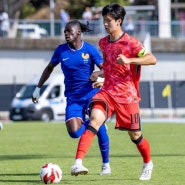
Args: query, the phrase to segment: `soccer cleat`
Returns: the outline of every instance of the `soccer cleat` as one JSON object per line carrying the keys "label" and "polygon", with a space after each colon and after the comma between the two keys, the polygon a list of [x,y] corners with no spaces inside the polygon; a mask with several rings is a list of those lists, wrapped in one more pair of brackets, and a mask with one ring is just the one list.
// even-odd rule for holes
{"label": "soccer cleat", "polygon": [[100,175],[110,175],[111,174],[111,170],[110,166],[102,166],[102,173],[101,171]]}
{"label": "soccer cleat", "polygon": [[144,163],[143,166],[141,174],[139,180],[150,180],[151,178],[153,167],[153,162],[151,161],[148,163]]}
{"label": "soccer cleat", "polygon": [[74,176],[78,176],[79,174],[82,175],[86,175],[88,173],[88,169],[86,168],[82,165],[73,165],[71,169],[71,175]]}

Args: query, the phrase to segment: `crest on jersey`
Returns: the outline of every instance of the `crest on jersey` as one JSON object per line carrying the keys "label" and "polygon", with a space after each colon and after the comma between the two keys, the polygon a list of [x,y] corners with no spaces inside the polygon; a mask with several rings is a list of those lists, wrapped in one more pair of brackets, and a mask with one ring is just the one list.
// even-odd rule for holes
{"label": "crest on jersey", "polygon": [[82,57],[84,60],[88,60],[89,58],[89,54],[88,53],[86,54],[82,53]]}
{"label": "crest on jersey", "polygon": [[88,53],[84,54],[86,53],[82,53],[82,58],[84,59],[84,63],[88,63],[89,55]]}

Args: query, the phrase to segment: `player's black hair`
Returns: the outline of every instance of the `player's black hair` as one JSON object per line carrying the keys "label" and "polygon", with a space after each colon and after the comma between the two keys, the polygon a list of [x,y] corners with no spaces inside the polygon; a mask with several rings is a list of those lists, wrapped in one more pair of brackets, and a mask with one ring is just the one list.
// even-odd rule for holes
{"label": "player's black hair", "polygon": [[107,5],[102,9],[102,16],[104,16],[108,14],[109,15],[115,19],[116,20],[120,19],[122,20],[121,24],[122,26],[122,23],[126,14],[125,8],[122,6],[118,4],[114,3]]}
{"label": "player's black hair", "polygon": [[89,28],[89,24],[88,20],[86,24],[82,23],[78,20],[73,20],[67,23],[68,24],[77,25],[81,28],[81,32],[88,32],[93,31]]}

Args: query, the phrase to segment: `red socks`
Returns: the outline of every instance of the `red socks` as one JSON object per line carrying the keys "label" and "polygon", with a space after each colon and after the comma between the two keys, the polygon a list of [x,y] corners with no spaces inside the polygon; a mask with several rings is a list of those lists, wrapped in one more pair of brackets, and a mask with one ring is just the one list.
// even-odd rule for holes
{"label": "red socks", "polygon": [[150,162],[151,159],[150,154],[150,146],[148,142],[145,138],[143,138],[140,143],[136,145],[140,153],[143,158],[143,162],[146,163]]}
{"label": "red socks", "polygon": [[[77,150],[76,155],[76,159],[83,159],[88,151],[90,147],[92,142],[95,135],[94,133],[89,130],[85,130],[84,134],[81,137],[79,141]],[[143,162],[146,163],[150,162],[151,159],[150,154],[150,146],[148,142],[145,138],[143,138],[140,143],[136,145],[140,153],[143,158]]]}
{"label": "red socks", "polygon": [[85,131],[81,137],[78,143],[78,146],[76,154],[76,159],[83,159],[85,155],[88,151],[90,147],[92,142],[95,135],[94,133],[89,130],[85,130]]}

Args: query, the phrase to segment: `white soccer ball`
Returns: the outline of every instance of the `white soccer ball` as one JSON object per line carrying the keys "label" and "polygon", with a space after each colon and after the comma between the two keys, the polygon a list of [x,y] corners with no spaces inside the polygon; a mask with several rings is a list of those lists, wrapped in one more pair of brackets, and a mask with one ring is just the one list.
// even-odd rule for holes
{"label": "white soccer ball", "polygon": [[62,171],[60,167],[56,164],[52,163],[48,163],[44,165],[43,165],[40,171],[40,177],[43,183],[47,184],[58,183],[62,180]]}
{"label": "white soccer ball", "polygon": [[3,125],[0,121],[0,130],[2,130],[3,129]]}

